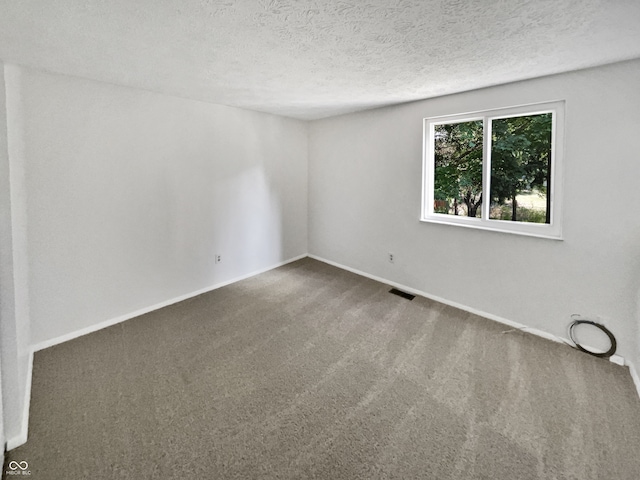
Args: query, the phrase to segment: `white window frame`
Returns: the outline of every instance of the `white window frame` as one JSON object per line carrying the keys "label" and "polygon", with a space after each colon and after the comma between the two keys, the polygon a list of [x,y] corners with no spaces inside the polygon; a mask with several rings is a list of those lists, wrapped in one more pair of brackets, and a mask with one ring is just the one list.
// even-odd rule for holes
{"label": "white window frame", "polygon": [[[562,202],[564,134],[564,101],[548,102],[443,116],[425,118],[423,138],[423,187],[421,221],[426,222],[450,225],[561,240],[562,236]],[[552,112],[551,165],[551,185],[547,187],[547,193],[550,197],[551,211],[550,224],[546,224],[489,219],[490,202],[489,197],[491,177],[491,121],[495,119],[534,115]],[[435,167],[434,134],[436,125],[474,121],[483,120],[483,201],[481,207],[481,217],[469,217],[434,212],[434,185]]]}

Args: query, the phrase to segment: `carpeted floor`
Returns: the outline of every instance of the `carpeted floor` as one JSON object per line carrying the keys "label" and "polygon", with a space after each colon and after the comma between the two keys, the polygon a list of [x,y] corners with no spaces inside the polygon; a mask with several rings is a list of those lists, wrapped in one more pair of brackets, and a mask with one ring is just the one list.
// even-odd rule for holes
{"label": "carpeted floor", "polygon": [[417,296],[413,302],[388,293],[389,287],[310,259],[305,259],[35,354],[28,444],[9,452],[6,461],[28,461],[32,479],[305,479],[460,479],[525,480],[529,479],[638,480],[640,471],[640,401],[626,369],[522,332],[504,334],[505,326]]}

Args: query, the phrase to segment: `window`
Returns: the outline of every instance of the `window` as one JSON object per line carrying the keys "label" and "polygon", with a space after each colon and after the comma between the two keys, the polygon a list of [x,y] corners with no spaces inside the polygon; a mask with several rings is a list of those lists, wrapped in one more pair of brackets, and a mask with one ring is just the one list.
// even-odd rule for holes
{"label": "window", "polygon": [[521,234],[561,239],[561,215],[560,204],[562,137],[564,106],[563,101],[511,108],[424,119],[424,148],[422,221],[442,223]]}

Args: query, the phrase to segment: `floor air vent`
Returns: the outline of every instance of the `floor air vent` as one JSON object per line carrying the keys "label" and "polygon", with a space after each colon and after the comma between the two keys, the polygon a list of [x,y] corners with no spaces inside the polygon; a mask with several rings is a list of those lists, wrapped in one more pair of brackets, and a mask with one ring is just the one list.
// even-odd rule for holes
{"label": "floor air vent", "polygon": [[410,294],[406,292],[404,292],[395,288],[393,288],[388,292],[397,295],[401,297],[409,300],[413,300],[415,297],[415,295]]}

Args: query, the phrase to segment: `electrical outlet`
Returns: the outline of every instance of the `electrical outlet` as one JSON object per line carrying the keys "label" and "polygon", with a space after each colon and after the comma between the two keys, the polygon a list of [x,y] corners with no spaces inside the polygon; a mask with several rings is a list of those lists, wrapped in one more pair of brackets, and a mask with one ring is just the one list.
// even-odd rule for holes
{"label": "electrical outlet", "polygon": [[388,260],[390,263],[394,263],[394,260],[395,258],[393,253],[388,253]]}
{"label": "electrical outlet", "polygon": [[215,254],[215,262],[216,264],[221,263],[222,259],[221,261],[221,254]]}

